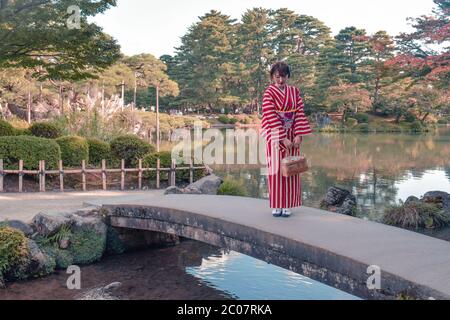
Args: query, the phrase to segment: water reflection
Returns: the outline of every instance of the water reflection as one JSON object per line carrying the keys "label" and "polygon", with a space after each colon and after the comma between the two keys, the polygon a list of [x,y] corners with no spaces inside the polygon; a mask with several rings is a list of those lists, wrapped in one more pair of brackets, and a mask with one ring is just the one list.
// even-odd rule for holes
{"label": "water reflection", "polygon": [[210,257],[203,259],[201,266],[195,267],[187,267],[186,272],[208,283],[211,287],[231,295],[236,299],[251,300],[354,300],[359,298],[313,280],[301,275],[244,255],[234,252],[229,252],[218,256]]}
{"label": "water reflection", "polygon": [[[321,200],[329,187],[333,185],[341,186],[353,191],[357,198],[359,216],[375,220],[379,219],[386,206],[407,198],[411,195],[420,196],[428,191],[435,190],[450,192],[450,128],[441,128],[435,133],[425,135],[383,134],[372,135],[360,134],[316,134],[308,137],[303,144],[303,152],[312,161],[312,170],[303,176],[303,184],[304,203],[308,206],[318,207]],[[261,166],[249,165],[212,165],[217,174],[221,176],[229,175],[243,180],[251,197],[267,198],[266,176],[261,175]]]}

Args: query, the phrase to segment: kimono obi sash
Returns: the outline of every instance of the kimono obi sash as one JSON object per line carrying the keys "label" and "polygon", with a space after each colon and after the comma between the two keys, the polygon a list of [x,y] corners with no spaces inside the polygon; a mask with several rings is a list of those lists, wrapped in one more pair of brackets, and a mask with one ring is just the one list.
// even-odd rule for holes
{"label": "kimono obi sash", "polygon": [[295,115],[295,113],[299,111],[298,109],[292,109],[288,110],[280,111],[282,110],[276,110],[279,119],[280,119],[285,130],[287,130],[291,129],[294,123]]}

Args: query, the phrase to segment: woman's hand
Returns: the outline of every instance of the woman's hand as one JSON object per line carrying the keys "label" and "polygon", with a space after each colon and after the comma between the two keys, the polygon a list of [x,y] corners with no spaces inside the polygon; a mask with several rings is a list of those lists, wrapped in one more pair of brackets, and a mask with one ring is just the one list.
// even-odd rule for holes
{"label": "woman's hand", "polygon": [[286,148],[289,149],[293,146],[293,144],[290,140],[286,138],[287,139],[282,140],[283,143]]}
{"label": "woman's hand", "polygon": [[294,140],[293,144],[294,148],[299,148],[302,141],[302,137],[300,136],[296,136],[294,139]]}

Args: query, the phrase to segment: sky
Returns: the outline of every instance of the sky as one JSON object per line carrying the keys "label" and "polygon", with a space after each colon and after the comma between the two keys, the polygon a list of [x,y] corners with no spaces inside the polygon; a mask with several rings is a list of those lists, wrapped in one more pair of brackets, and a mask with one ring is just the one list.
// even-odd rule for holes
{"label": "sky", "polygon": [[394,36],[402,32],[407,32],[412,30],[407,18],[431,13],[435,3],[431,0],[267,0],[165,0],[161,1],[147,0],[118,0],[118,5],[102,14],[92,18],[96,23],[103,27],[105,32],[117,39],[122,48],[122,52],[128,55],[143,53],[150,53],[157,57],[166,54],[174,55],[176,47],[182,43],[180,39],[187,31],[188,27],[199,21],[199,17],[213,9],[220,11],[232,18],[240,20],[243,13],[248,9],[259,7],[270,9],[287,8],[299,14],[309,15],[319,19],[332,29],[333,36],[342,29],[349,26],[365,29],[370,35],[382,29]]}

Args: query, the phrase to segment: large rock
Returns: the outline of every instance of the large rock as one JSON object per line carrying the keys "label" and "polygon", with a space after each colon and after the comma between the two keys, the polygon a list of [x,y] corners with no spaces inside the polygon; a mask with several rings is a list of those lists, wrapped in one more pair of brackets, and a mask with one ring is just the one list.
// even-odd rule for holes
{"label": "large rock", "polygon": [[414,196],[411,196],[407,198],[404,204],[405,205],[411,205],[415,203],[420,202],[419,198],[418,198]]}
{"label": "large rock", "polygon": [[199,190],[203,194],[216,195],[221,184],[222,184],[223,180],[219,177],[213,174],[211,174],[187,186],[185,189],[191,189],[195,188]]}
{"label": "large rock", "polygon": [[446,212],[450,214],[450,194],[440,191],[429,191],[431,192],[427,192],[422,198],[421,201],[425,203],[431,203],[440,205]]}
{"label": "large rock", "polygon": [[114,295],[114,290],[115,291],[121,287],[123,285],[119,282],[114,282],[104,287],[100,287],[92,289],[86,292],[79,296],[76,300],[119,300],[119,298],[118,297]]}
{"label": "large rock", "polygon": [[88,264],[100,260],[106,248],[107,228],[106,224],[99,218],[93,217],[81,217],[72,213],[70,220],[71,220],[71,227],[72,237],[71,235],[69,250],[73,257],[73,262],[76,264]]}
{"label": "large rock", "polygon": [[320,204],[321,208],[334,212],[347,215],[354,216],[356,212],[357,205],[355,196],[351,194],[351,192],[347,190],[341,188],[335,187],[330,187],[327,192],[327,193],[323,199]]}
{"label": "large rock", "polygon": [[213,174],[211,174],[193,183],[182,189],[175,186],[171,186],[166,189],[164,194],[203,194],[216,195],[221,184],[222,184],[223,180],[219,177]]}
{"label": "large rock", "polygon": [[46,237],[50,236],[54,234],[60,230],[62,226],[66,225],[70,225],[71,221],[70,218],[66,217],[62,215],[51,215],[40,213],[33,218],[33,224],[37,231],[39,235]]}
{"label": "large rock", "polygon": [[33,229],[27,224],[21,221],[15,220],[8,220],[3,222],[4,225],[9,227],[23,232],[26,237],[30,237],[33,233]]}
{"label": "large rock", "polygon": [[167,188],[166,189],[164,193],[165,195],[170,194],[184,194],[183,189],[181,189],[175,186],[170,186]]}
{"label": "large rock", "polygon": [[322,199],[322,204],[325,206],[339,206],[343,203],[347,196],[351,194],[351,192],[347,190],[341,188],[335,187],[330,187],[327,192],[323,200]]}
{"label": "large rock", "polygon": [[32,240],[28,240],[29,260],[28,264],[26,268],[26,272],[25,272],[27,276],[36,277],[44,276],[53,272],[55,268],[56,264],[55,260],[49,255],[42,251],[36,243],[36,242]]}
{"label": "large rock", "polygon": [[343,214],[351,216],[355,216],[356,212],[355,213],[357,205],[355,196],[351,194],[350,194],[348,195],[347,195],[343,202],[336,210],[337,213]]}

